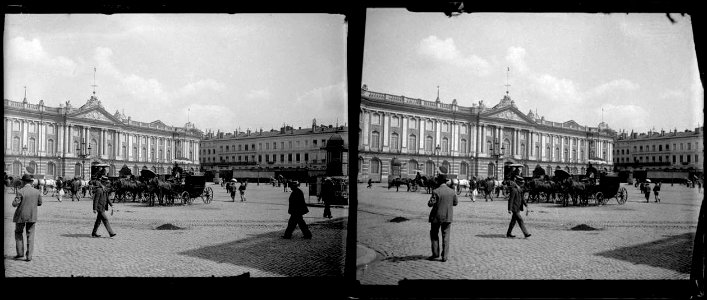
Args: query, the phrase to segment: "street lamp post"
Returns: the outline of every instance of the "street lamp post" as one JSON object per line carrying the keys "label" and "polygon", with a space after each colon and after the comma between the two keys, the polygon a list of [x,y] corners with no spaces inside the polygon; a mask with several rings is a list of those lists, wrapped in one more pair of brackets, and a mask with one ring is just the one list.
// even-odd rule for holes
{"label": "street lamp post", "polygon": [[503,158],[503,151],[505,151],[505,147],[502,145],[500,149],[500,152],[498,146],[499,146],[499,142],[496,138],[496,140],[494,140],[494,147],[491,151],[491,155],[495,160],[494,174],[495,180],[498,180],[498,162],[499,158]]}
{"label": "street lamp post", "polygon": [[435,173],[437,176],[437,171],[439,168],[439,161],[440,149],[439,143],[435,148],[435,153],[437,158],[437,162],[436,166]]}
{"label": "street lamp post", "polygon": [[84,181],[85,179],[85,170],[84,172],[85,164],[85,159],[89,157],[90,157],[91,145],[89,144],[87,150],[85,146],[86,144],[85,140],[83,140],[80,145],[79,148],[76,149],[77,157],[81,158],[82,165],[81,170],[81,177]]}
{"label": "street lamp post", "polygon": [[257,185],[259,186],[260,173],[260,169],[261,167],[259,163],[257,166],[258,171],[256,172],[258,172]]}

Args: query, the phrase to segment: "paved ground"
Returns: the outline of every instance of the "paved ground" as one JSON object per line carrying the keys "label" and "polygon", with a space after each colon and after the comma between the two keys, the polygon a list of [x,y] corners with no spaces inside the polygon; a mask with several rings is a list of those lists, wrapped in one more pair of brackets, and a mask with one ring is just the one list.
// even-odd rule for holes
{"label": "paved ground", "polygon": [[[206,204],[197,199],[189,206],[149,207],[141,203],[116,203],[114,215],[108,217],[117,236],[109,239],[104,227],[99,230],[100,238],[90,236],[95,217],[90,197],[74,203],[67,198],[61,202],[47,196],[39,210],[39,220],[36,227],[34,258],[32,262],[14,260],[15,250],[13,214],[15,209],[10,205],[15,195],[6,191],[4,199],[4,249],[6,277],[67,277],[74,276],[97,277],[181,277],[236,276],[249,271],[251,277],[314,276],[343,276],[346,228],[348,208],[332,208],[333,219],[322,218],[323,207],[309,207],[310,213],[304,216],[314,236],[311,240],[304,240],[298,228],[290,241],[281,239],[289,217],[287,210],[288,193],[272,186],[251,184],[246,191],[248,202],[233,202],[222,187],[208,184],[214,190],[216,197],[212,203]],[[168,223],[184,228],[183,230],[155,230],[159,226]],[[311,197],[311,202],[317,203],[316,197]]]}
{"label": "paved ground", "polygon": [[[446,262],[425,260],[431,255],[427,203],[429,194],[398,191],[378,185],[369,190],[365,184],[358,184],[358,244],[378,252],[378,259],[357,269],[357,278],[364,284],[396,284],[403,279],[688,279],[697,219],[703,195],[683,186],[663,186],[660,203],[646,203],[644,197],[633,186],[626,186],[630,196],[626,204],[619,206],[614,198],[605,206],[563,207],[553,204],[530,204],[530,216],[524,216],[531,238],[524,239],[518,226],[513,230],[518,238],[511,239],[504,237],[511,217],[507,212],[507,199],[499,198],[492,202],[481,200],[472,203],[469,197],[460,197],[461,202],[454,209],[454,221],[452,228],[450,259]],[[580,224],[585,224],[597,229],[593,231],[575,231],[570,229]],[[410,219],[402,222],[389,222],[396,217]]]}

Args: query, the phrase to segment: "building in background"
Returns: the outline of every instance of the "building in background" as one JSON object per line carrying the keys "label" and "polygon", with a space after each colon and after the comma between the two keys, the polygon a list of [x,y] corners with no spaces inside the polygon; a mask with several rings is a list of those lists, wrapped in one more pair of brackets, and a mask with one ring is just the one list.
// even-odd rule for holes
{"label": "building in background", "polygon": [[188,163],[181,168],[198,171],[199,167],[199,141],[204,134],[189,122],[183,127],[169,126],[158,120],[148,123],[135,121],[117,111],[113,114],[108,113],[94,93],[85,104],[79,107],[73,107],[69,101],[57,107],[47,107],[42,99],[36,104],[29,103],[25,97],[21,103],[4,99],[5,140],[5,173],[17,176],[27,172],[27,165],[36,178],[52,178],[59,176],[70,178],[78,176],[88,179],[90,175],[90,166],[94,164],[109,164],[109,176],[116,176],[120,168],[127,167],[137,176],[140,169],[149,169],[159,174],[170,174],[174,159],[179,159]]}
{"label": "building in background", "polygon": [[623,132],[617,136],[614,151],[614,164],[618,172],[624,176],[639,179],[649,178],[653,180],[676,181],[682,181],[686,179],[696,177],[701,178],[704,173],[704,145],[703,134],[704,126],[696,128],[692,131],[687,129],[681,132],[675,129],[666,133],[663,129],[659,132],[650,131],[647,133]]}
{"label": "building in background", "polygon": [[369,91],[364,84],[361,90],[361,100],[359,120],[358,161],[358,181],[386,181],[392,175],[396,177],[415,177],[417,173],[427,176],[434,176],[438,165],[447,165],[450,173],[464,179],[474,176],[478,178],[494,177],[503,178],[504,164],[524,164],[523,175],[528,176],[538,164],[550,175],[557,169],[562,169],[572,174],[584,174],[587,163],[591,162],[599,168],[613,169],[612,149],[615,132],[602,122],[598,127],[583,126],[572,120],[560,123],[546,120],[532,112],[522,113],[507,93],[494,107],[487,107],[483,101],[470,107],[458,106],[456,99],[444,104],[438,97],[432,101]]}
{"label": "building in background", "polygon": [[[314,119],[310,128],[283,126],[279,130],[234,132],[210,132],[206,134],[200,144],[200,164],[203,171],[208,172],[222,176],[254,180],[276,178],[280,175],[291,179],[295,178],[303,179],[325,174],[327,169],[327,142],[331,139],[344,143],[344,148],[348,143],[348,130],[347,126],[318,125]],[[343,175],[348,174],[348,153],[344,150],[341,162]]]}

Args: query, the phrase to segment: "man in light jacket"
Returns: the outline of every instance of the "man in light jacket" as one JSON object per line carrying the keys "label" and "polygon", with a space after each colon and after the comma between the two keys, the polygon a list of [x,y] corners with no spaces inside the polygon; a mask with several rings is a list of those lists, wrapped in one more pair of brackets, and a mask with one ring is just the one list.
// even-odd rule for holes
{"label": "man in light jacket", "polygon": [[[37,220],[37,207],[42,205],[42,199],[40,191],[32,187],[32,177],[26,173],[22,178],[23,187],[17,192],[16,197],[12,204],[16,209],[14,214],[13,221],[16,225],[15,231],[16,249],[17,255],[13,258],[18,259],[25,257],[28,262],[32,260],[34,245],[34,226]],[[27,252],[24,251],[24,234],[25,230],[27,237]]]}

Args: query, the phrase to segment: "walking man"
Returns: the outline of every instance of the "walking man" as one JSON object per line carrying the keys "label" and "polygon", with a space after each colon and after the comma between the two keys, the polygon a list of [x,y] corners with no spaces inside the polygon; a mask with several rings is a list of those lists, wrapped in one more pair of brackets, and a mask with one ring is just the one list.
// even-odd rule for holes
{"label": "walking man", "polygon": [[64,183],[61,176],[59,176],[56,181],[57,199],[60,202],[62,202],[62,197],[64,196],[64,192],[63,187],[64,187]]}
{"label": "walking man", "polygon": [[238,189],[240,193],[241,202],[247,201],[244,195],[245,193],[246,187],[246,183],[244,180],[239,187]]}
{"label": "walking man", "polygon": [[373,183],[371,178],[369,178],[367,188],[372,188],[372,183]]}
{"label": "walking man", "polygon": [[93,212],[97,214],[97,216],[92,233],[92,237],[98,237],[102,236],[96,233],[102,222],[103,223],[110,236],[113,237],[117,234],[113,232],[113,231],[109,223],[109,221],[105,213],[108,209],[108,207],[113,205],[109,202],[107,197],[108,193],[104,185],[107,183],[108,179],[106,176],[101,177],[101,181],[96,188],[93,197]]}
{"label": "walking man", "polygon": [[[37,220],[37,207],[42,205],[42,199],[39,190],[32,187],[32,179],[28,174],[24,174],[21,180],[24,186],[17,192],[15,199],[12,203],[12,207],[17,207],[12,221],[16,223],[15,228],[16,251],[17,255],[13,258],[18,259],[25,257],[28,262],[32,260],[34,245],[34,226]],[[24,235],[25,231],[27,236],[27,249],[26,254],[24,248]]]}
{"label": "walking man", "polygon": [[510,181],[510,194],[508,202],[508,213],[512,215],[506,237],[511,238],[516,237],[511,233],[516,223],[517,222],[526,238],[530,237],[531,235],[526,229],[523,219],[520,212],[523,211],[524,205],[527,209],[527,204],[521,196],[520,189],[516,182],[522,182],[524,178],[520,177],[516,177],[515,181]]}
{"label": "walking man", "polygon": [[646,201],[646,203],[649,203],[650,193],[651,189],[649,184],[647,181],[644,185],[643,191],[645,195]]}
{"label": "walking man", "polygon": [[231,182],[227,183],[227,189],[230,193],[233,202],[235,202],[236,189],[235,185],[236,183],[236,179],[232,179]]}
{"label": "walking man", "polygon": [[292,191],[289,200],[288,212],[290,216],[286,230],[282,237],[286,239],[290,239],[296,226],[298,225],[303,234],[303,238],[308,239],[312,239],[312,234],[303,219],[303,216],[309,212],[305,202],[303,192],[300,190],[298,181],[291,181],[290,183]]}
{"label": "walking man", "polygon": [[431,198],[428,202],[428,206],[432,208],[429,217],[429,221],[431,224],[430,234],[432,255],[427,260],[435,260],[440,257],[439,236],[440,228],[442,233],[442,263],[448,260],[450,249],[451,224],[453,219],[453,207],[458,204],[457,196],[453,189],[447,185],[446,167],[442,166],[439,170],[440,172],[436,179],[436,183],[440,186],[433,190]]}
{"label": "walking man", "polygon": [[655,200],[653,201],[658,202],[660,202],[659,192],[660,192],[661,185],[662,185],[660,181],[659,181],[654,185],[653,189]]}

